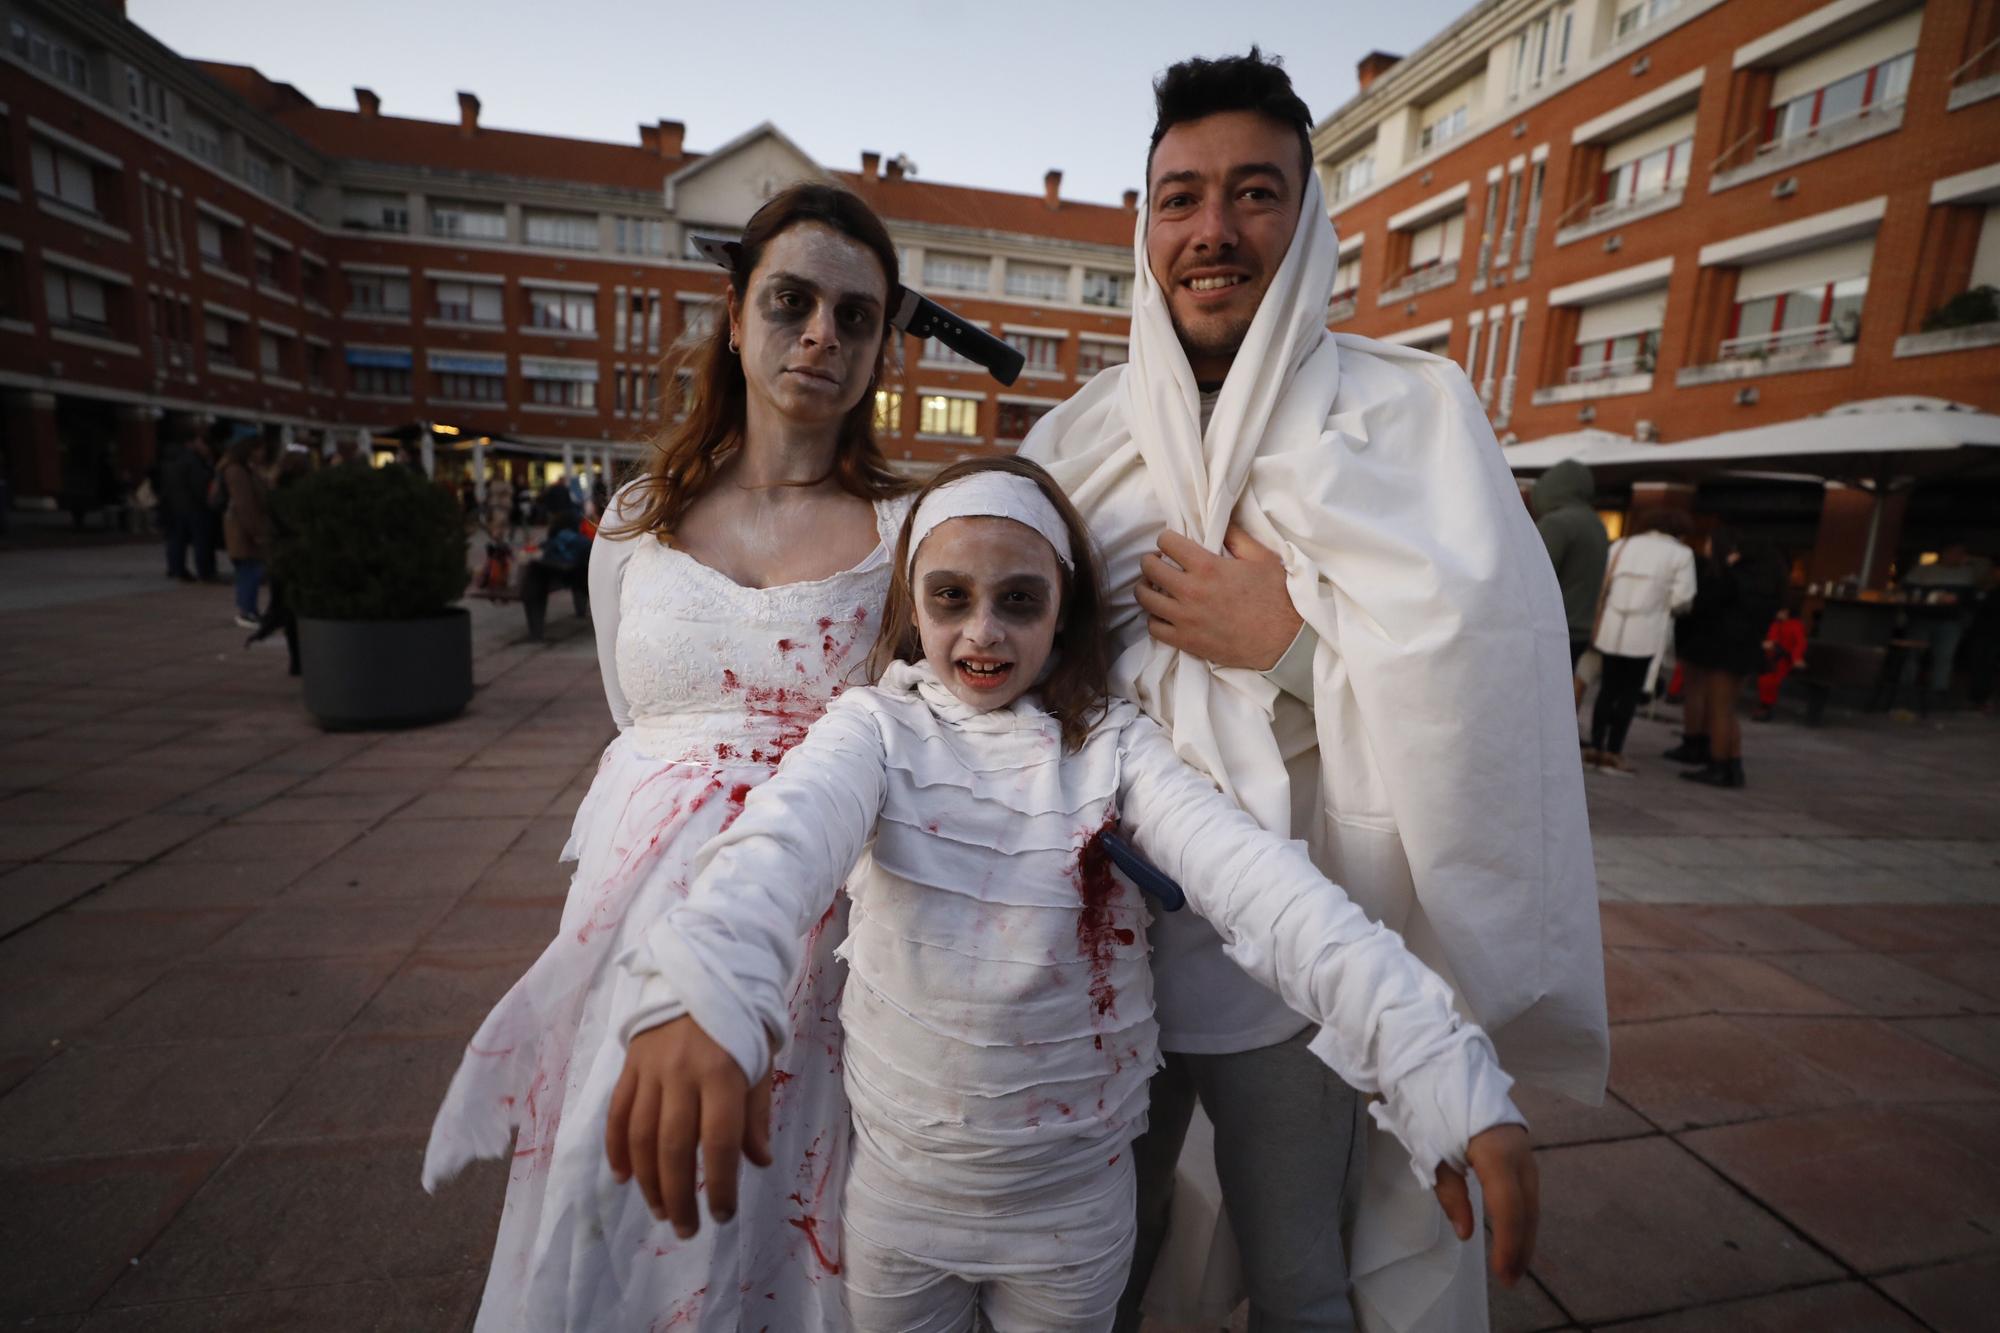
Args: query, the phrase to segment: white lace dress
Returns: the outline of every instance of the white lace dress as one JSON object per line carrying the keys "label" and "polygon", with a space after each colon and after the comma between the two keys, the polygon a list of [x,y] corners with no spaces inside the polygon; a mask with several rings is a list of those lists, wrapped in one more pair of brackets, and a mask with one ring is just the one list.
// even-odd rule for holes
{"label": "white lace dress", "polygon": [[[844,1329],[839,1206],[849,1144],[849,1108],[842,1086],[838,1003],[845,968],[832,954],[846,934],[844,898],[812,928],[790,991],[791,1044],[774,1070],[772,1167],[745,1169],[737,1219],[723,1227],[710,1220],[686,1243],[650,1214],[637,1187],[613,1182],[602,1148],[606,1111],[625,1058],[613,1019],[634,1006],[636,983],[615,963],[688,888],[693,856],[740,812],[744,800],[844,687],[861,682],[889,581],[889,556],[908,501],[875,505],[881,546],[858,566],[820,581],[751,589],[648,537],[593,555],[593,604],[616,607],[615,630],[600,622],[600,653],[611,647],[605,682],[621,732],[606,750],[562,856],[577,863],[558,936],[486,1019],[469,1045],[434,1125],[423,1176],[430,1189],[475,1158],[513,1155],[509,1188],[477,1330],[499,1330],[787,1330]],[[618,566],[599,595],[600,556]]]}

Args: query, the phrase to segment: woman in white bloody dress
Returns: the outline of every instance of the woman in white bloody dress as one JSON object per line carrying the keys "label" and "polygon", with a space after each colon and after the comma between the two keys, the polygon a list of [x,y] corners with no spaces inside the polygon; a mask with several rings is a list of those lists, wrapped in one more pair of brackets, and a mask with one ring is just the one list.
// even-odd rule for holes
{"label": "woman in white bloody dress", "polygon": [[889,554],[909,501],[872,439],[873,390],[888,335],[887,303],[899,280],[894,246],[879,220],[852,194],[808,184],[779,193],[748,224],[728,280],[728,317],[700,352],[690,413],[664,440],[646,476],[622,490],[591,558],[591,593],[605,690],[619,729],[578,812],[564,858],[578,862],[557,936],[474,1035],[437,1117],[424,1167],[430,1189],[476,1158],[513,1155],[507,1196],[477,1330],[816,1330],[844,1328],[839,1207],[849,1136],[837,1006],[844,966],[832,955],[845,933],[844,902],[813,927],[790,998],[791,1043],[758,1094],[770,1098],[769,1168],[748,1173],[736,1218],[684,1241],[609,1175],[603,1147],[606,1111],[625,1056],[608,1018],[631,1005],[619,959],[688,888],[691,862],[845,685],[860,683],[890,577]]}

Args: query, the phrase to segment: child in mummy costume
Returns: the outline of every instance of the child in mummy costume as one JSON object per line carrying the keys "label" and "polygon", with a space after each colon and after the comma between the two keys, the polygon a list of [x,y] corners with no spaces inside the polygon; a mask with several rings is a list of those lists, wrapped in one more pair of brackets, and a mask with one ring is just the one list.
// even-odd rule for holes
{"label": "child in mummy costume", "polygon": [[761,1162],[768,1071],[806,934],[846,880],[851,906],[842,1062],[855,1125],[840,1236],[812,1236],[823,1263],[841,1276],[858,1330],[965,1330],[979,1312],[994,1330],[1109,1329],[1129,1265],[1135,1230],[1130,1141],[1144,1128],[1148,1080],[1159,1065],[1142,897],[1107,866],[1100,835],[1115,824],[1218,931],[1236,962],[1321,1028],[1311,1049],[1353,1086],[1382,1095],[1372,1114],[1405,1145],[1463,1237],[1474,1223],[1461,1172],[1470,1164],[1484,1185],[1503,1276],[1525,1266],[1536,1204],[1528,1139],[1486,1035],[1455,1012],[1448,987],[1314,868],[1299,845],[1265,832],[1177,756],[1166,734],[1128,702],[1107,696],[1097,569],[1080,518],[1039,467],[1008,458],[964,463],[939,473],[905,521],[875,660],[877,684],[845,692],[697,860],[692,890],[620,960],[641,985],[620,1026],[629,1048],[605,1130],[610,1166],[685,1236],[701,1225],[694,1164],[699,1147],[710,1219],[726,1222],[733,1213],[739,1150]]}

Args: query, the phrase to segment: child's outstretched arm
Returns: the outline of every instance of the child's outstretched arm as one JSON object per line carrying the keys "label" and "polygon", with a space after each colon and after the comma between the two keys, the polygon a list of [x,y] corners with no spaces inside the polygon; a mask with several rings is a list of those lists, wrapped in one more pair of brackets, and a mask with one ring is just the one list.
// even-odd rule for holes
{"label": "child's outstretched arm", "polygon": [[768,1165],[769,1063],[789,1033],[788,996],[809,936],[874,832],[885,789],[882,739],[874,718],[865,708],[836,704],[789,754],[775,776],[747,796],[741,816],[699,853],[688,897],[662,916],[619,961],[642,985],[637,1005],[617,1017],[628,1055],[606,1122],[606,1157],[617,1180],[636,1179],[651,1210],[685,1239],[699,1228],[693,1159],[699,1145],[711,1215],[724,1223],[734,1215],[739,1152]]}
{"label": "child's outstretched arm", "polygon": [[1407,1147],[1418,1179],[1434,1189],[1462,1240],[1470,1238],[1474,1223],[1462,1173],[1469,1165],[1481,1176],[1494,1226],[1493,1271],[1510,1286],[1527,1267],[1538,1210],[1534,1169],[1523,1118],[1506,1094],[1510,1084],[1482,1030],[1459,1016],[1446,983],[1409,952],[1397,933],[1375,923],[1313,866],[1302,845],[1267,832],[1175,754],[1170,740],[1157,725],[1141,717],[1126,728],[1120,819],[1140,850],[1183,887],[1191,908],[1215,926],[1231,959],[1321,1028],[1310,1048],[1353,1087],[1385,1098],[1370,1112]]}

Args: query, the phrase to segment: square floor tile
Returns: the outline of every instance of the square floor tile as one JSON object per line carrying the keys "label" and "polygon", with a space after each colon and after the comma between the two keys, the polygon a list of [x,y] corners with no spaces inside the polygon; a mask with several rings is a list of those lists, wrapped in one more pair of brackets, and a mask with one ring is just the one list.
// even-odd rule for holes
{"label": "square floor tile", "polygon": [[1625,1026],[1614,1029],[1610,1082],[1613,1091],[1648,1120],[1670,1131],[1842,1104],[1854,1099],[1846,1086],[1750,1028],[1722,1016],[1707,1015]]}
{"label": "square floor tile", "polygon": [[1850,1088],[1856,1100],[1885,1103],[1909,1102],[1984,1101],[2000,1099],[2000,1080],[1937,1049],[1934,1045],[1876,1019],[1766,1016],[1743,1016],[1734,1022],[1783,1048]]}
{"label": "square floor tile", "polygon": [[483,1265],[488,1259],[506,1174],[498,1163],[482,1164],[431,1196],[420,1187],[421,1142],[255,1145],[229,1162],[173,1222],[145,1257],[106,1298],[112,1306],[262,1289],[458,1274]]}
{"label": "square floor tile", "polygon": [[149,912],[228,908],[254,909],[278,895],[311,864],[303,859],[271,859],[237,863],[161,862],[128,869],[116,883],[76,904],[78,912]]}
{"label": "square floor tile", "polygon": [[1542,1214],[1534,1271],[1553,1296],[1581,1322],[1587,1324],[1710,1303],[1840,1276],[1839,1267],[1672,1141],[1655,1137],[1547,1150],[1539,1153]]}
{"label": "square floor tile", "polygon": [[195,837],[217,823],[213,817],[205,815],[150,814],[137,816],[93,836],[71,844],[51,854],[59,860],[105,862],[145,862]]}
{"label": "square floor tile", "polygon": [[1922,1333],[1924,1328],[1879,1293],[1858,1282],[1841,1282],[1711,1305],[1618,1326],[1619,1333]]}
{"label": "square floor tile", "polygon": [[6,1256],[7,1281],[0,1283],[0,1317],[15,1319],[30,1315],[86,1310],[107,1287],[131,1269],[131,1264],[222,1160],[220,1151],[74,1159],[55,1163],[0,1166],[0,1195],[8,1202],[0,1211],[0,1253]]}
{"label": "square floor tile", "polygon": [[539,953],[553,940],[561,922],[562,899],[535,899],[478,901],[470,898],[458,904],[423,942],[423,951],[430,953],[458,951],[495,952],[532,951]]}
{"label": "square floor tile", "polygon": [[[1569,1097],[1523,1083],[1516,1083],[1509,1094],[1519,1110],[1527,1117],[1532,1140],[1537,1148],[1637,1137],[1659,1132],[1653,1125],[1610,1092],[1599,1107],[1589,1107]],[[1614,1034],[1614,1049],[1619,1038]]]}
{"label": "square floor tile", "polygon": [[1893,1020],[1891,1025],[1898,1030],[1915,1035],[1991,1075],[2000,1075],[2000,1017],[1960,1017]]}
{"label": "square floor tile", "polygon": [[399,1136],[405,1139],[427,1135],[464,1050],[466,1041],[458,1037],[347,1036],[340,1038],[324,1058],[285,1099],[258,1133],[258,1142],[337,1138]]}
{"label": "square floor tile", "polygon": [[1876,1279],[1879,1286],[1941,1333],[1992,1333],[2000,1307],[2000,1255],[1989,1255],[1981,1258],[1914,1270]]}
{"label": "square floor tile", "polygon": [[1698,927],[1688,908],[1636,903],[1607,903],[1600,908],[1600,920],[1604,943],[1607,948],[1643,949],[1714,949],[1717,941]]}
{"label": "square floor tile", "polygon": [[234,927],[247,913],[242,909],[112,912],[78,911],[74,906],[40,920],[0,944],[0,971],[17,969],[30,970],[93,969],[111,965],[169,962],[195,954]]}
{"label": "square floor tile", "polygon": [[127,868],[120,864],[67,863],[56,861],[41,861],[10,868],[0,875],[0,935],[8,934],[56,910],[66,906],[108,882]]}
{"label": "square floor tile", "polygon": [[1759,953],[1782,952],[1850,952],[1860,947],[1840,935],[1812,926],[1787,909],[1763,906],[1710,906],[1696,905],[1678,909],[1679,919],[1726,948]]}
{"label": "square floor tile", "polygon": [[374,1281],[290,1288],[123,1308],[99,1308],[82,1326],[82,1333],[414,1333],[453,1333],[469,1327],[486,1280],[482,1269],[456,1274],[414,1278],[398,1282]]}
{"label": "square floor tile", "polygon": [[1863,953],[1850,955],[1808,954],[1771,956],[1771,964],[1851,1006],[1857,1011],[1878,1016],[1949,1016],[2000,1011],[2000,1003],[1915,969],[1900,959],[1878,954]]}
{"label": "square floor tile", "polygon": [[394,958],[371,957],[321,960],[189,962],[176,967],[135,1000],[89,1031],[89,1039],[109,1045],[220,1038],[298,1035],[338,1032],[363,1006],[397,966]]}
{"label": "square floor tile", "polygon": [[1738,1013],[1797,1013],[1822,1014],[1851,1012],[1849,1004],[1792,974],[1790,963],[1797,959],[1827,959],[1832,963],[1844,962],[1850,955],[1774,955],[1767,959],[1726,952],[1675,951],[1647,954],[1646,965],[1664,984],[1703,1012]]}
{"label": "square floor tile", "polygon": [[1864,1274],[1950,1259],[1991,1248],[2000,1230],[2000,1156],[1970,1152],[1955,1140],[1955,1127],[1940,1126],[1917,1108],[1850,1107],[1693,1132],[1683,1136],[1689,1147],[1820,1243]]}
{"label": "square floor tile", "polygon": [[259,908],[233,930],[213,943],[202,956],[208,959],[328,958],[355,955],[406,955],[447,909],[447,903],[427,898],[400,902],[346,903],[300,901],[285,897]]}

